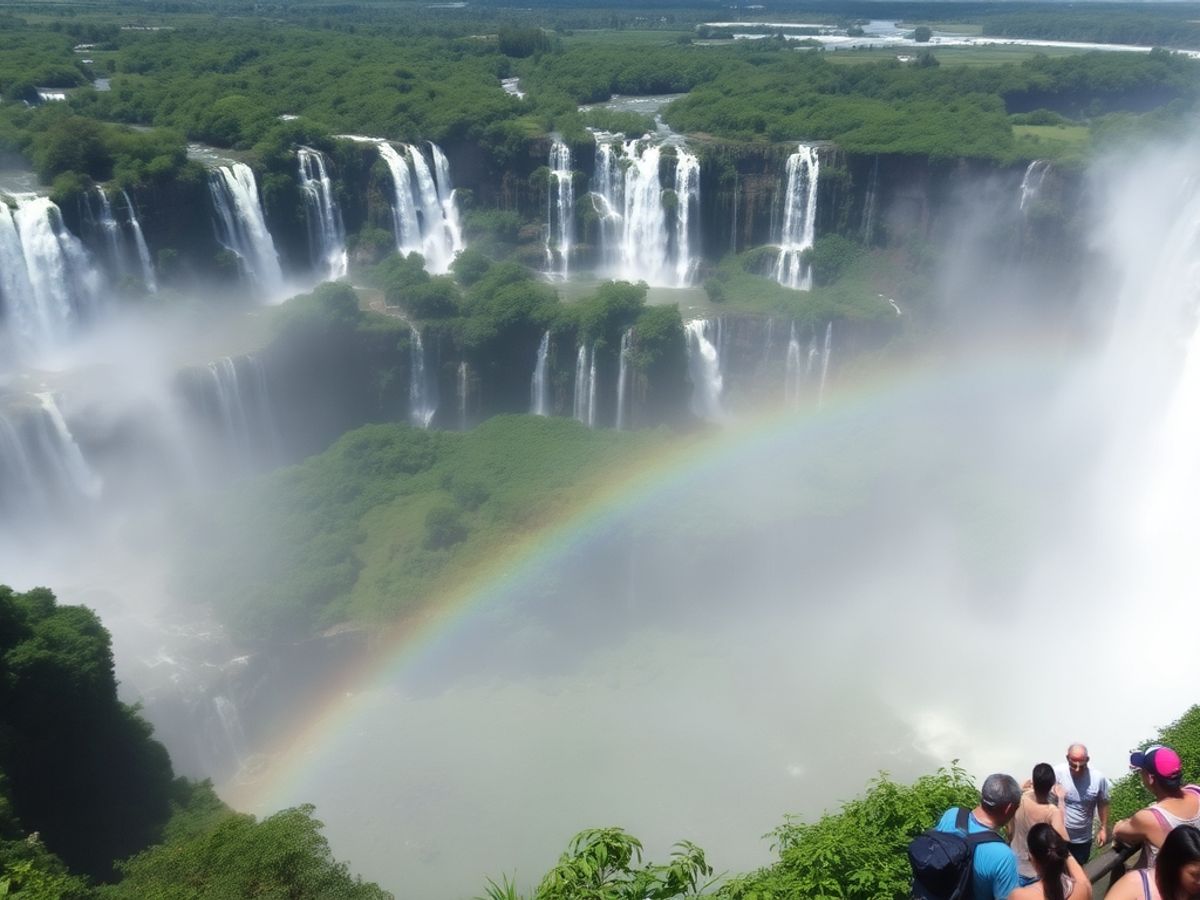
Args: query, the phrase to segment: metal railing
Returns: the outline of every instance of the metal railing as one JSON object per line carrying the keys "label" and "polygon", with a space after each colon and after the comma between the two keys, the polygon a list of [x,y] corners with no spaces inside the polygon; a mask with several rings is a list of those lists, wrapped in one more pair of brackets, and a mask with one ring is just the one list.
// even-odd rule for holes
{"label": "metal railing", "polygon": [[1096,896],[1103,896],[1103,893],[1125,874],[1127,861],[1137,853],[1140,848],[1127,846],[1122,844],[1110,843],[1103,848],[1100,853],[1088,861],[1084,868],[1085,873],[1094,886],[1100,889]]}

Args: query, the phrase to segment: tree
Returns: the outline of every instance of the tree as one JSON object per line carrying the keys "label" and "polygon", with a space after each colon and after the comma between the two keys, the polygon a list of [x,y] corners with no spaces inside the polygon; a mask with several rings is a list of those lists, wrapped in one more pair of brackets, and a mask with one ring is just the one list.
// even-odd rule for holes
{"label": "tree", "polygon": [[72,871],[100,878],[111,876],[112,861],[142,849],[158,837],[168,817],[173,773],[164,747],[152,739],[150,726],[131,708],[118,701],[109,634],[92,612],[81,607],[59,606],[50,590],[38,589],[20,595],[0,585],[0,725],[0,769],[7,777],[12,813],[26,831],[39,833],[47,848],[62,859]]}
{"label": "tree", "polygon": [[905,850],[912,838],[932,825],[945,810],[953,806],[975,806],[979,794],[965,772],[955,764],[907,785],[896,784],[883,774],[870,785],[865,795],[844,805],[839,812],[826,814],[812,825],[789,819],[772,833],[780,861],[756,873],[730,880],[718,894],[727,900],[788,900],[795,897],[838,897],[850,900],[902,900],[910,895],[911,873]]}
{"label": "tree", "polygon": [[926,43],[932,38],[932,31],[928,26],[920,25],[915,28],[913,34],[914,41],[921,43]]}
{"label": "tree", "polygon": [[56,122],[35,137],[33,145],[33,160],[39,179],[45,183],[52,182],[57,175],[70,171],[87,175],[98,181],[106,180],[111,176],[113,161],[100,123],[80,116],[69,116]]}
{"label": "tree", "polygon": [[426,549],[435,550],[447,549],[467,538],[469,529],[463,522],[458,509],[450,506],[440,506],[430,509],[425,518],[425,532],[424,545]]}
{"label": "tree", "polygon": [[[676,844],[667,865],[642,864],[642,843],[621,829],[611,827],[585,830],[576,835],[556,865],[544,877],[530,900],[666,900],[683,897],[698,897],[708,885],[703,881],[713,874],[702,849],[687,841]],[[499,884],[490,880],[486,893],[487,900],[521,900],[512,882],[505,877]]]}
{"label": "tree", "polygon": [[306,805],[281,811],[259,822],[253,816],[229,813],[216,826],[149,849],[118,866],[124,876],[120,883],[104,890],[104,900],[225,900],[237,897],[277,897],[292,900],[391,900],[391,894],[350,874],[346,865],[333,859],[328,842],[321,832],[323,824],[312,817],[313,807]]}

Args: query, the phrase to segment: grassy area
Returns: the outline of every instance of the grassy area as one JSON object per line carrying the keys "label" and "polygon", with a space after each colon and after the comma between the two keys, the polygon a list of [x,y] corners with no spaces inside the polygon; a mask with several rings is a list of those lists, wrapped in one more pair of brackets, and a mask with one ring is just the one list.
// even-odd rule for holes
{"label": "grassy area", "polygon": [[769,275],[754,274],[772,261],[761,251],[751,251],[738,257],[727,257],[721,264],[715,278],[722,286],[726,299],[713,309],[718,312],[736,313],[740,312],[791,317],[802,322],[819,323],[839,319],[891,319],[896,313],[886,298],[892,298],[903,308],[927,293],[920,277],[893,255],[880,251],[865,252],[850,264],[834,284],[817,287],[810,291],[797,291],[781,286]]}
{"label": "grassy area", "polygon": [[1081,158],[1087,152],[1090,142],[1090,130],[1084,125],[1013,125],[1013,132],[1021,151],[1032,158],[1071,159]]}
{"label": "grassy area", "polygon": [[929,49],[943,66],[985,67],[1020,63],[1038,56],[1060,57],[1078,55],[1086,51],[1072,48],[1024,46],[1020,45],[994,45],[971,47],[941,47],[935,44],[919,48],[854,49],[824,52],[828,62],[838,65],[855,65],[893,59],[900,55],[912,55],[925,49]]}
{"label": "grassy area", "polygon": [[620,30],[616,29],[576,30],[562,39],[567,47],[577,44],[584,44],[606,46],[654,46],[678,43],[680,38],[692,38],[696,35],[692,28],[674,30],[660,29],[634,30],[630,29]]}
{"label": "grassy area", "polygon": [[194,526],[206,538],[181,547],[184,585],[199,597],[213,598],[225,620],[249,635],[310,632],[341,621],[384,622],[415,613],[451,590],[500,552],[586,504],[607,482],[674,438],[661,431],[621,432],[589,429],[570,419],[500,415],[465,433],[422,431],[400,425],[370,425],[347,434],[325,453],[224,494],[213,510],[195,519]]}

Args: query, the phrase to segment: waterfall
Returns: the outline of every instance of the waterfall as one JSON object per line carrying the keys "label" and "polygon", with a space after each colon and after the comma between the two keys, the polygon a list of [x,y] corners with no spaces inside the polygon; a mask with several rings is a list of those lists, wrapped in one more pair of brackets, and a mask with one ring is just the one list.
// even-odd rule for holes
{"label": "waterfall", "polygon": [[122,196],[126,205],[130,227],[133,233],[141,269],[144,286],[149,293],[157,293],[158,287],[150,255],[135,207],[126,192],[122,190]]}
{"label": "waterfall", "polygon": [[51,392],[35,394],[41,405],[49,430],[46,436],[48,445],[44,448],[61,478],[72,486],[76,493],[90,499],[99,499],[102,489],[102,481],[89,465],[73,436]]}
{"label": "waterfall", "polygon": [[451,236],[432,173],[423,155],[417,147],[409,146],[407,150],[415,179],[422,223],[423,252],[429,271],[442,273],[447,271],[455,253]]}
{"label": "waterfall", "polygon": [[674,146],[676,163],[673,187],[674,212],[668,216],[668,199],[662,188],[660,170],[663,148],[648,137],[621,142],[619,157],[615,137],[598,135],[593,184],[593,204],[601,220],[600,236],[605,263],[615,278],[632,281],[643,280],[655,286],[680,287],[690,284],[698,262],[691,256],[693,215],[699,204],[699,161],[682,146]]}
{"label": "waterfall", "polygon": [[331,180],[328,176],[323,153],[301,145],[297,150],[300,184],[304,200],[311,258],[324,278],[328,280],[336,280],[347,275],[348,261],[343,221],[333,193]]}
{"label": "waterfall", "polygon": [[94,190],[98,203],[99,211],[95,218],[95,225],[100,230],[102,242],[105,246],[112,275],[119,280],[127,270],[122,250],[121,229],[113,214],[112,206],[102,186],[97,185]]}
{"label": "waterfall", "polygon": [[235,362],[231,357],[223,357],[218,360],[208,364],[207,368],[213,384],[213,395],[216,405],[216,409],[226,444],[235,450],[242,459],[248,458],[250,452],[249,423]]}
{"label": "waterfall", "polygon": [[266,224],[253,171],[242,162],[209,171],[209,184],[215,216],[214,222],[218,242],[237,257],[243,277],[254,284],[259,294],[269,300],[281,299],[283,288],[283,275],[273,240]]}
{"label": "waterfall", "polygon": [[398,152],[390,143],[380,143],[379,148],[381,157],[389,168],[393,181],[393,199],[392,208],[394,233],[398,252],[406,255],[412,252],[421,252],[422,248],[420,239],[421,231],[413,196],[413,191],[407,158]]}
{"label": "waterfall", "polygon": [[221,694],[213,698],[214,709],[221,727],[227,750],[240,769],[246,758],[246,750],[247,744],[236,703]]}
{"label": "waterfall", "polygon": [[622,334],[619,355],[619,371],[617,387],[617,401],[616,428],[623,431],[629,427],[628,417],[629,411],[628,392],[630,388],[628,380],[628,368],[633,346],[634,331],[631,327]]}
{"label": "waterfall", "polygon": [[676,246],[675,259],[675,284],[686,287],[692,281],[700,260],[692,258],[691,249],[692,211],[695,206],[698,213],[700,168],[698,157],[676,147],[677,163],[675,173],[676,218],[675,223]]}
{"label": "waterfall", "polygon": [[405,145],[403,154],[389,143],[381,142],[378,147],[393,179],[394,195],[392,209],[397,250],[404,254],[418,252],[423,254],[427,271],[438,274],[447,272],[454,257],[463,246],[455,198],[449,182],[449,167],[440,149],[431,144],[437,168],[446,171],[442,186],[436,183],[420,149]]}
{"label": "waterfall", "polygon": [[586,423],[589,428],[596,428],[597,396],[598,386],[596,357],[596,345],[594,341],[589,351],[590,361],[588,375],[587,408],[587,418]]}
{"label": "waterfall", "polygon": [[588,348],[582,341],[578,348],[576,361],[573,402],[573,412],[574,418],[588,425],[588,399],[590,392]]}
{"label": "waterfall", "polygon": [[818,409],[823,405],[828,376],[830,363],[832,352],[832,343],[833,323],[831,320],[826,327],[824,339],[823,352],[821,358],[821,366],[820,379],[818,391]]}
{"label": "waterfall", "polygon": [[692,411],[700,418],[710,421],[718,421],[725,418],[721,403],[723,380],[718,349],[712,338],[717,331],[719,321],[699,319],[685,322],[685,334],[689,375],[693,385],[691,404]]}
{"label": "waterfall", "polygon": [[786,353],[784,396],[786,405],[790,408],[794,409],[798,407],[800,402],[800,392],[803,375],[800,354],[800,345],[797,334],[795,322],[792,321]]}
{"label": "waterfall", "polygon": [[545,249],[547,273],[565,279],[569,273],[569,262],[574,230],[574,192],[571,150],[565,143],[555,139],[551,148],[549,162],[549,180],[548,184]]}
{"label": "waterfall", "polygon": [[35,504],[42,499],[43,494],[32,464],[29,453],[20,434],[4,415],[0,413],[0,509],[10,512],[22,512],[26,503]]}
{"label": "waterfall", "polygon": [[457,254],[465,245],[462,234],[462,227],[457,205],[456,194],[451,179],[449,163],[440,147],[429,141],[429,146],[434,160],[437,192],[445,223],[445,227],[449,236],[453,253]]}
{"label": "waterfall", "polygon": [[0,199],[0,306],[22,344],[43,347],[53,345],[66,337],[78,321],[92,313],[99,302],[101,279],[81,242],[64,226],[59,208],[47,198],[29,194],[12,195],[15,210]]}
{"label": "waterfall", "polygon": [[811,268],[802,259],[804,251],[812,247],[815,239],[815,223],[818,197],[819,157],[816,147],[800,144],[797,152],[789,157],[786,168],[787,178],[784,206],[784,217],[780,242],[780,251],[775,274],[777,283],[793,289],[810,290],[812,286]]}
{"label": "waterfall", "polygon": [[1036,198],[1047,174],[1050,169],[1050,162],[1046,160],[1033,160],[1026,168],[1020,187],[1019,210],[1025,212],[1028,203]]}
{"label": "waterfall", "polygon": [[458,404],[459,422],[459,430],[467,431],[467,419],[469,384],[469,364],[464,360],[459,363],[457,370],[456,391]]}
{"label": "waterfall", "polygon": [[865,244],[869,245],[873,243],[878,204],[878,188],[880,161],[879,155],[875,154],[866,190],[862,220],[862,238]]}
{"label": "waterfall", "polygon": [[530,412],[535,415],[544,416],[550,415],[547,370],[550,336],[550,332],[546,331],[542,337],[538,348],[536,362],[531,384],[531,405]]}
{"label": "waterfall", "polygon": [[436,378],[432,377],[428,367],[421,333],[415,327],[411,327],[409,401],[410,399],[409,418],[411,425],[424,429],[428,428],[437,410],[438,402]]}
{"label": "waterfall", "polygon": [[272,412],[272,406],[264,367],[261,360],[253,356],[235,358],[226,356],[208,364],[204,370],[207,374],[209,385],[207,393],[220,428],[223,444],[231,451],[236,462],[248,468],[263,459],[271,460],[277,457],[279,439]]}

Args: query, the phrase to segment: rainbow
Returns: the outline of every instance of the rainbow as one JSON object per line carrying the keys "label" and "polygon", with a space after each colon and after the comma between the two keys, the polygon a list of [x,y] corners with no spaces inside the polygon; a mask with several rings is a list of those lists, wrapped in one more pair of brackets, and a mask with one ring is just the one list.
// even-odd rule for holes
{"label": "rainbow", "polygon": [[636,509],[709,474],[713,467],[737,463],[769,450],[782,439],[799,436],[807,439],[897,405],[935,399],[969,387],[1001,389],[1031,375],[1062,373],[1073,355],[1061,342],[1044,338],[1037,347],[1025,343],[1018,352],[1008,347],[974,355],[965,370],[961,360],[894,366],[858,379],[831,393],[823,410],[770,412],[714,434],[678,440],[647,456],[634,471],[626,470],[597,487],[583,503],[498,549],[425,605],[423,612],[381,637],[374,651],[346,671],[314,705],[312,713],[265,754],[265,768],[221,789],[222,796],[235,807],[263,815],[304,800],[325,762],[338,758],[342,741],[351,739],[373,688],[394,682],[418,660],[443,644],[476,611],[491,606],[546,565],[585,544]]}

